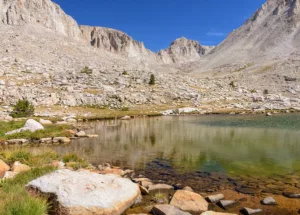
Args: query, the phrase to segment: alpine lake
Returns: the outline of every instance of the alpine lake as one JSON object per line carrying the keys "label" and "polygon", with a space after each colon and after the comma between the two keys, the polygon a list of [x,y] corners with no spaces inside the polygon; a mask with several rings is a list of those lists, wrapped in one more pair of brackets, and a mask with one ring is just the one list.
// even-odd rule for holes
{"label": "alpine lake", "polygon": [[[150,178],[153,182],[170,184],[179,189],[185,186],[190,186],[195,191],[205,194],[221,192],[234,198],[248,201],[249,207],[264,207],[258,205],[261,198],[269,195],[276,196],[279,203],[279,208],[264,208],[265,214],[297,214],[298,207],[300,210],[300,199],[288,199],[283,196],[283,192],[300,193],[300,114],[281,114],[268,117],[263,115],[205,115],[173,116],[136,118],[128,121],[116,120],[94,121],[87,124],[88,128],[87,133],[98,134],[98,138],[87,138],[74,140],[71,144],[50,147],[60,154],[71,153],[76,153],[95,165],[99,164],[108,163],[121,167],[135,170],[136,174]],[[47,148],[39,148],[39,150],[47,150]]]}

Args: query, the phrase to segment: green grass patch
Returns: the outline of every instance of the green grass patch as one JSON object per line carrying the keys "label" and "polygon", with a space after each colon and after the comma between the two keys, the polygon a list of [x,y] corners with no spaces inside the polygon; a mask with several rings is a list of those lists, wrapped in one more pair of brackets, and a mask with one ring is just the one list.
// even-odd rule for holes
{"label": "green grass patch", "polygon": [[32,167],[38,167],[50,164],[53,160],[55,160],[59,159],[59,158],[58,154],[52,151],[48,151],[40,154],[34,155],[25,149],[12,149],[8,150],[2,150],[0,153],[0,159],[1,159],[10,165],[11,165],[16,161],[26,164]]}
{"label": "green grass patch", "polygon": [[50,151],[38,154],[34,154],[30,153],[27,149],[11,149],[9,150],[2,150],[0,153],[0,158],[6,162],[11,165],[14,161],[19,161],[32,167],[30,171],[18,174],[15,178],[0,181],[0,215],[44,215],[49,214],[51,209],[50,207],[51,203],[49,203],[45,197],[41,196],[33,196],[29,194],[25,187],[29,182],[40,177],[56,170],[57,169],[50,164],[55,160],[59,160],[61,159],[66,162],[71,162],[71,167],[77,169],[88,166],[88,163],[77,155],[75,154],[68,154],[60,158],[55,152]]}
{"label": "green grass patch", "polygon": [[27,139],[31,141],[38,140],[42,138],[52,137],[56,137],[61,136],[70,137],[71,133],[66,130],[70,129],[74,128],[70,125],[46,125],[44,126],[45,130],[39,130],[35,132],[25,131],[22,132],[9,135],[5,135],[6,132],[18,129],[24,126],[25,122],[26,121],[22,121],[14,122],[16,121],[12,121],[10,122],[1,122],[0,125],[0,139],[4,140],[13,139],[18,139],[22,138]]}
{"label": "green grass patch", "polygon": [[43,215],[48,214],[49,205],[47,202],[47,200],[41,197],[35,197],[30,195],[25,189],[25,185],[31,181],[48,173],[55,171],[55,168],[49,166],[47,167],[35,168],[28,172],[19,174],[13,179],[2,181],[0,185],[0,215]]}
{"label": "green grass patch", "polygon": [[68,154],[64,155],[62,159],[63,161],[63,162],[67,163],[68,166],[71,167],[76,170],[82,168],[84,168],[88,166],[88,162],[81,158],[77,155],[73,153]]}
{"label": "green grass patch", "polygon": [[18,121],[2,122],[0,124],[0,137],[1,139],[5,139],[4,137],[6,132],[7,132],[21,128],[23,125],[24,127],[25,122],[23,119],[22,121]]}

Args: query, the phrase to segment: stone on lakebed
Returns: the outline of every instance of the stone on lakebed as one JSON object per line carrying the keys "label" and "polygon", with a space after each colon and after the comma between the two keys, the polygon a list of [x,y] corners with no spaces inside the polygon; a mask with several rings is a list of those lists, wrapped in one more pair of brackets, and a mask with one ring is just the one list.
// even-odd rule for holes
{"label": "stone on lakebed", "polygon": [[174,195],[170,203],[170,204],[175,206],[184,211],[192,213],[200,213],[208,210],[208,202],[200,195],[196,193],[190,191],[184,190],[178,190]]}
{"label": "stone on lakebed", "polygon": [[190,213],[181,211],[180,209],[172,205],[160,204],[162,205],[155,205],[152,209],[152,213],[156,215],[191,215]]}
{"label": "stone on lakebed", "polygon": [[217,212],[211,211],[207,211],[200,214],[203,215],[236,215],[238,214],[227,213]]}
{"label": "stone on lakebed", "polygon": [[29,191],[47,195],[51,194],[51,198],[55,197],[57,205],[55,209],[56,214],[73,215],[92,215],[96,214],[115,215],[120,215],[127,209],[134,204],[136,200],[141,196],[139,186],[127,179],[112,175],[102,175],[85,171],[76,172],[65,169],[63,170],[59,170],[32,181],[26,186]]}

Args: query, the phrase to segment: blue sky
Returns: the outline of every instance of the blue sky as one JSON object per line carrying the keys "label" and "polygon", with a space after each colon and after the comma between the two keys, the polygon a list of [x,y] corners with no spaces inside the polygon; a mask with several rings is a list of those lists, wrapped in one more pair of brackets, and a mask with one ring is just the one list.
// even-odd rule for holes
{"label": "blue sky", "polygon": [[225,39],[228,33],[242,25],[266,0],[83,0],[53,0],[62,7],[65,12],[75,18],[78,23],[82,25],[87,25],[108,27],[120,30],[130,35],[136,40],[143,41],[146,47],[154,51],[167,48],[172,41],[183,36],[189,39],[197,40],[204,45],[216,45],[224,39]]}

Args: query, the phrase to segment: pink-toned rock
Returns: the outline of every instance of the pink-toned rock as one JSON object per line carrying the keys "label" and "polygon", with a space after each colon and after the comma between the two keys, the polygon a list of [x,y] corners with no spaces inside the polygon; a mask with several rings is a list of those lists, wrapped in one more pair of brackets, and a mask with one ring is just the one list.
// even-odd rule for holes
{"label": "pink-toned rock", "polygon": [[5,174],[6,171],[10,170],[10,168],[4,161],[0,159],[0,178],[2,178]]}
{"label": "pink-toned rock", "polygon": [[16,161],[13,165],[12,168],[12,172],[17,173],[26,172],[31,170],[31,169],[28,165],[20,163],[21,162]]}
{"label": "pink-toned rock", "polygon": [[18,173],[17,172],[7,171],[6,171],[3,177],[3,179],[11,179],[15,177]]}
{"label": "pink-toned rock", "polygon": [[175,206],[184,211],[192,213],[200,213],[208,210],[208,202],[200,195],[196,193],[190,191],[184,190],[178,190],[174,195],[170,203],[170,204]]}
{"label": "pink-toned rock", "polygon": [[124,175],[124,171],[122,169],[118,168],[105,168],[104,170],[100,170],[99,173],[100,174],[110,174],[122,176]]}

